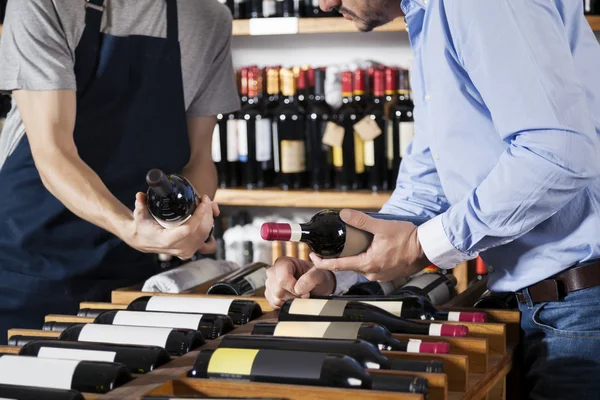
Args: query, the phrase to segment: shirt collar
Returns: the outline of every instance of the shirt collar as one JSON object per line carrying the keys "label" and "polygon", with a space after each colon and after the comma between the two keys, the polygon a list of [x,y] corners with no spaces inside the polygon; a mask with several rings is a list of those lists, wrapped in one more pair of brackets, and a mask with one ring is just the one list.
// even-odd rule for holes
{"label": "shirt collar", "polygon": [[424,9],[426,8],[426,4],[424,0],[402,0],[401,3],[401,7],[404,13],[406,14],[410,11],[416,7],[421,7],[419,8]]}

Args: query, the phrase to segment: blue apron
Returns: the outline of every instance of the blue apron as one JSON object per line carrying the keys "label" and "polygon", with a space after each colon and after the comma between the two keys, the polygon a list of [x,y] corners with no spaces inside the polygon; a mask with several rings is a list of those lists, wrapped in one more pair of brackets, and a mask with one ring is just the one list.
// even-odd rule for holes
{"label": "blue apron", "polygon": [[[85,29],[76,51],[75,68],[77,83],[77,111],[74,138],[80,156],[99,176],[111,192],[133,211],[136,192],[146,191],[145,176],[149,169],[158,168],[170,172],[180,172],[189,160],[190,152],[186,120],[178,30],[177,0],[166,0],[167,14],[167,38],[159,38],[135,35],[120,37],[100,33],[105,0],[90,0],[86,10]],[[159,271],[153,256],[136,251],[108,232],[77,217],[45,189],[35,166],[28,140],[25,135],[0,170],[0,345],[6,341],[6,330],[10,328],[41,328],[44,315],[51,313],[75,314],[81,301],[108,301],[112,289],[140,282]]]}

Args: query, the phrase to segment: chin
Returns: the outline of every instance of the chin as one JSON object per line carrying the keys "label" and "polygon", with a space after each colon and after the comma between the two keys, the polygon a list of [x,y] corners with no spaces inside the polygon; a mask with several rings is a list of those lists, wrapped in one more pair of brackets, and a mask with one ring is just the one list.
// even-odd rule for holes
{"label": "chin", "polygon": [[376,28],[384,25],[390,22],[391,21],[374,20],[373,21],[363,22],[365,21],[357,22],[356,24],[357,28],[362,32],[370,32],[374,30]]}

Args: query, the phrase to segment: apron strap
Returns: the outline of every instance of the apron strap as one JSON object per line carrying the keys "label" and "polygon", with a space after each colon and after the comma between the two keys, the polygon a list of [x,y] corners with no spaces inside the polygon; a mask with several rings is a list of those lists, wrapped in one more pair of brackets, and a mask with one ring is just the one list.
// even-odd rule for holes
{"label": "apron strap", "polygon": [[83,93],[94,74],[96,70],[100,48],[101,34],[101,24],[103,13],[105,8],[104,4],[105,0],[86,0],[86,5],[85,28],[80,40],[80,44],[76,50],[76,58],[75,71],[78,78],[78,86],[77,91],[79,96]]}
{"label": "apron strap", "polygon": [[167,37],[168,41],[177,43],[179,41],[178,16],[177,0],[166,0],[167,4]]}

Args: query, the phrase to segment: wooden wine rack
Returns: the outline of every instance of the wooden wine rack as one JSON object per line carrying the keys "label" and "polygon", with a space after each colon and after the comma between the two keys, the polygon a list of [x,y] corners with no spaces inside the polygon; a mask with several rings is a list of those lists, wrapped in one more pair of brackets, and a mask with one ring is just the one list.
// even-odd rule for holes
{"label": "wooden wine rack", "polygon": [[[461,323],[469,326],[469,338],[434,337],[398,334],[394,336],[400,339],[412,338],[427,341],[442,341],[450,344],[450,354],[419,354],[399,352],[384,352],[385,356],[391,359],[418,360],[438,360],[443,362],[445,373],[437,374],[375,370],[368,370],[374,375],[415,376],[426,378],[429,383],[429,400],[472,400],[476,399],[499,400],[507,398],[507,376],[512,369],[520,334],[520,313],[516,311],[492,310],[482,310],[488,313],[488,323]],[[85,394],[86,400],[123,399],[136,399],[151,395],[168,395],[189,396],[196,395],[219,396],[256,396],[295,400],[327,400],[341,398],[348,400],[361,400],[367,398],[377,400],[415,400],[424,399],[421,395],[376,391],[356,390],[221,380],[189,379],[187,375],[201,349],[217,347],[220,338],[206,343],[203,347],[180,357],[174,357],[171,362],[145,375],[137,375],[133,381],[104,395]],[[210,282],[183,294],[147,293],[139,291],[139,287],[123,288],[112,292],[111,303],[81,303],[79,308],[110,309],[125,309],[130,302],[142,296],[216,297],[239,299],[231,296],[210,296],[199,294],[206,290]],[[278,314],[262,296],[252,296],[247,298],[256,301],[264,311],[262,317],[236,329],[228,334],[249,334],[257,321],[277,321]],[[460,304],[468,304],[485,290],[486,282],[482,281],[471,287],[454,299],[452,306],[439,308],[449,311],[462,311]],[[47,337],[58,337],[60,332],[24,329],[10,329],[7,336],[20,335]],[[93,322],[93,318],[59,315],[47,315],[45,321],[84,323]],[[17,353],[18,348],[5,346],[0,348],[0,352]]]}

